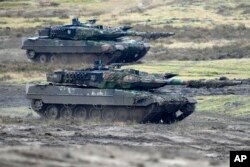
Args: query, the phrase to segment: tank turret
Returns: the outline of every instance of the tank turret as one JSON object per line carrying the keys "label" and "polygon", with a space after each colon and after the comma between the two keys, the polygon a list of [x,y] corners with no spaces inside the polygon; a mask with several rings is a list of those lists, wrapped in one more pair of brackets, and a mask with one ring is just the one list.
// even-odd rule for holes
{"label": "tank turret", "polygon": [[72,24],[71,25],[67,25],[64,27],[74,26],[89,27],[91,26],[89,25],[94,25],[95,24],[97,20],[95,19],[89,19],[88,22],[84,23],[79,21],[79,19],[77,18],[73,18],[72,20]]}
{"label": "tank turret", "polygon": [[72,24],[70,25],[66,25],[54,26],[49,28],[45,28],[39,31],[40,36],[46,36],[50,38],[55,38],[73,40],[115,40],[122,37],[129,36],[138,36],[144,38],[153,39],[169,37],[174,35],[176,33],[172,32],[140,32],[129,30],[133,28],[130,26],[126,26],[116,27],[114,28],[95,24],[97,20],[95,19],[88,20],[86,23],[80,22],[78,18],[73,18],[72,20]]}
{"label": "tank turret", "polygon": [[102,61],[97,61],[92,69],[90,68],[73,71],[69,71],[63,70],[52,73],[47,75],[47,81],[56,84],[76,85],[81,86],[103,89],[118,89],[141,90],[147,90],[156,89],[162,87],[166,85],[185,85],[192,88],[199,88],[203,87],[208,88],[219,88],[221,87],[238,85],[242,84],[242,81],[234,80],[193,80],[185,81],[178,79],[174,78],[175,74],[170,73],[160,74],[152,74],[133,69],[117,69],[114,67],[120,67],[120,64],[116,64],[106,67],[100,62]]}
{"label": "tank turret", "polygon": [[123,27],[119,28],[111,28],[99,26],[100,27],[82,27],[76,26],[68,27],[62,26],[64,27],[58,26],[60,27],[51,27],[49,37],[52,38],[66,39],[73,40],[115,40],[118,38],[129,36],[138,36],[143,38],[154,39],[169,37],[174,35],[176,33],[172,32],[140,32],[129,30]]}
{"label": "tank turret", "polygon": [[80,70],[70,71],[63,70],[52,73],[47,75],[47,81],[53,83],[83,86],[104,89],[125,89],[146,90],[159,88],[169,84],[174,85],[183,83],[180,80],[171,78],[176,75],[173,74],[171,75],[169,74],[165,75],[159,74],[152,74],[132,69],[118,69],[114,68],[115,66],[106,67],[101,64],[96,63],[94,67]]}

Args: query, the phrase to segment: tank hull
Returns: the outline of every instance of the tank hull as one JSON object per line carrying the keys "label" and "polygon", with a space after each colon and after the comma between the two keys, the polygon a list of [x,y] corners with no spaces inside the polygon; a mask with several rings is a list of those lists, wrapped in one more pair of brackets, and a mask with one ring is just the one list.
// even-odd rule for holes
{"label": "tank hull", "polygon": [[23,41],[22,45],[22,49],[25,49],[27,52],[27,56],[30,60],[41,63],[55,62],[59,62],[64,58],[69,59],[73,56],[80,58],[87,63],[93,63],[97,60],[103,60],[104,64],[117,63],[127,63],[134,62],[142,58],[146,54],[149,49],[148,45],[140,41],[129,40],[121,42],[107,41],[103,41],[79,40],[71,40],[53,39],[36,37],[34,38],[28,38]]}
{"label": "tank hull", "polygon": [[[106,121],[134,121],[140,123],[145,123],[149,122],[154,123],[171,123],[182,120],[194,112],[196,100],[179,95],[154,93],[143,91],[136,91],[116,89],[95,89],[72,86],[48,85],[27,85],[26,92],[26,97],[31,100],[32,109],[44,118],[54,119],[70,117],[79,117],[79,115],[84,115],[83,120],[91,120],[96,119]],[[176,113],[180,111],[181,115]]]}

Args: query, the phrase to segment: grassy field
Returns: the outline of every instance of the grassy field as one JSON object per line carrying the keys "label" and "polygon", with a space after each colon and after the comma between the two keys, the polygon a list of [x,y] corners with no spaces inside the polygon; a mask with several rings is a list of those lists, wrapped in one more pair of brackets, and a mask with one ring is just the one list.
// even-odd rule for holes
{"label": "grassy field", "polygon": [[132,1],[128,0],[76,0],[72,1],[66,0],[22,0],[12,1],[2,0],[0,3],[0,36],[10,36],[18,39],[12,41],[5,40],[6,43],[12,43],[12,45],[4,45],[0,44],[0,48],[11,48],[14,46],[20,45],[21,37],[33,36],[39,28],[52,25],[63,24],[70,23],[71,18],[78,17],[83,21],[93,18],[98,19],[98,23],[110,26],[119,26],[125,24],[129,24],[139,31],[172,31],[177,32],[175,36],[167,39],[149,40],[148,41],[152,47],[145,60],[202,60],[217,59],[250,57],[250,1],[246,0],[213,0],[209,1],[195,0],[136,0]]}
{"label": "grassy field", "polygon": [[196,98],[198,102],[197,107],[197,111],[202,112],[210,112],[215,113],[228,115],[233,116],[239,116],[250,115],[250,98],[249,96],[235,95],[221,95],[219,96],[200,96],[196,97]]}
{"label": "grassy field", "polygon": [[[209,1],[193,0],[184,1],[164,0],[136,0],[132,1],[126,0],[121,1],[119,0],[75,0],[71,1],[67,0],[28,0],[6,1],[4,0],[0,2],[0,8],[9,12],[1,12],[1,20],[6,24],[1,24],[1,28],[6,26],[11,27],[35,27],[42,24],[48,20],[58,22],[67,23],[69,17],[81,16],[80,18],[85,19],[91,16],[98,18],[101,22],[110,25],[123,23],[128,21],[135,24],[139,22],[144,22],[148,21],[150,25],[160,25],[164,26],[166,21],[170,21],[170,23],[166,23],[176,27],[190,26],[199,27],[207,27],[212,28],[217,25],[222,24],[243,24],[247,27],[250,27],[250,22],[248,18],[250,12],[249,10],[250,2],[246,0],[242,0],[238,1],[234,0],[213,0]],[[28,9],[28,12],[22,12],[24,8]],[[36,12],[40,12],[38,16]],[[37,25],[32,23],[37,22]],[[53,13],[52,15],[53,11],[58,11]]]}
{"label": "grassy field", "polygon": [[207,79],[211,79],[216,78],[222,76],[226,76],[232,79],[235,78],[249,78],[250,76],[250,63],[249,59],[229,59],[225,60],[221,60],[201,61],[176,61],[150,62],[143,64],[131,66],[131,67],[149,72],[154,72],[159,73],[170,72],[179,74],[181,78],[186,79],[198,79],[202,78]]}
{"label": "grassy field", "polygon": [[[224,60],[198,61],[166,61],[158,62],[160,61],[145,62],[144,64],[140,64],[122,67],[125,68],[133,68],[147,72],[156,73],[164,73],[169,72],[179,74],[180,78],[185,80],[196,79],[213,79],[225,76],[231,79],[235,78],[239,79],[250,78],[250,63],[249,59],[226,59]],[[68,66],[62,65],[41,65],[29,63],[6,63],[4,64],[0,64],[0,81],[4,82],[17,84],[21,83],[34,82],[45,82],[46,73],[51,72],[58,69],[77,69],[82,68],[86,65],[76,65],[73,67],[69,65]]]}

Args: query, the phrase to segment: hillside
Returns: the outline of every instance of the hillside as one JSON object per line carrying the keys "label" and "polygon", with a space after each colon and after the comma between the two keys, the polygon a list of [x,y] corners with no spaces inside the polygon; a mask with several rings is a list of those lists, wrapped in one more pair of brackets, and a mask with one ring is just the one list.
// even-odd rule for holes
{"label": "hillside", "polygon": [[201,60],[214,59],[235,58],[250,57],[250,1],[246,0],[237,1],[235,0],[213,0],[209,1],[197,0],[137,0],[133,1],[127,0],[120,1],[120,0],[58,0],[0,0],[0,41],[5,41],[0,43],[0,61],[7,60],[11,60],[26,61],[25,54],[20,48],[22,37],[33,36],[40,27],[65,23],[69,23],[71,18],[79,16],[82,21],[92,18],[96,18],[100,24],[115,26],[126,24],[133,25],[137,31],[172,31],[176,32],[176,36],[165,39],[152,40],[148,41],[152,48],[144,60],[168,60],[172,59],[183,60]]}

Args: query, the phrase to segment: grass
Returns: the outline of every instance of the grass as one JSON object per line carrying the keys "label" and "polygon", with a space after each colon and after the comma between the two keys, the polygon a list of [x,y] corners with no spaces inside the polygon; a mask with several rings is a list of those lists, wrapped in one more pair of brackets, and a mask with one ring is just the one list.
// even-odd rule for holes
{"label": "grass", "polygon": [[217,78],[221,76],[226,76],[232,79],[235,78],[249,78],[250,76],[250,63],[249,59],[228,59],[226,60],[222,60],[200,61],[174,61],[152,62],[147,62],[144,64],[134,65],[129,67],[149,72],[158,73],[170,72],[179,74],[181,78],[186,79],[198,79],[202,78],[207,79]]}
{"label": "grass", "polygon": [[17,18],[1,17],[1,22],[2,22],[6,23],[1,25],[0,26],[6,27],[10,27],[14,29],[28,28],[32,28],[43,27],[50,26],[52,24],[62,24],[66,22],[66,18],[65,20],[56,18],[22,18]]}
{"label": "grass", "polygon": [[202,96],[196,97],[196,98],[198,102],[197,107],[197,111],[200,112],[209,112],[223,114],[234,116],[239,116],[250,115],[250,97],[246,95],[247,96],[239,95],[221,95],[219,96]]}
{"label": "grass", "polygon": [[[107,25],[116,25],[128,21],[136,24],[147,20],[151,20],[148,24],[159,26],[170,25],[174,27],[182,27],[186,26],[212,28],[217,25],[228,24],[226,25],[237,24],[243,24],[247,27],[250,27],[250,22],[248,14],[244,14],[244,11],[250,3],[246,1],[231,1],[225,0],[217,1],[213,0],[208,2],[194,2],[190,1],[176,2],[172,0],[165,1],[161,0],[153,0],[151,3],[145,4],[138,0],[132,1],[126,0],[122,1],[116,0],[75,0],[71,1],[67,0],[46,0],[49,1],[59,3],[60,5],[55,7],[53,6],[39,6],[39,0],[35,1],[27,0],[22,0],[18,1],[6,1],[0,2],[1,9],[12,10],[16,11],[21,10],[25,7],[30,12],[30,16],[35,13],[40,12],[42,18],[44,17],[42,11],[46,10],[64,10],[66,14],[71,17],[76,16],[82,16],[82,20],[88,17],[97,17],[100,21],[100,23],[104,23]],[[21,14],[12,17],[5,25],[0,25],[0,27],[8,27],[13,28],[17,25],[21,24],[25,27],[35,27],[39,25],[30,23]],[[222,10],[231,13],[227,15],[223,15],[217,12]],[[58,21],[58,18],[50,17],[51,21]],[[66,23],[69,21],[61,18],[60,22]],[[13,22],[12,22],[14,18],[18,20]],[[162,22],[165,24],[160,25],[158,24]],[[169,20],[169,24],[165,22]],[[27,24],[22,24],[23,21]],[[19,19],[20,17],[25,20]]]}
{"label": "grass", "polygon": [[29,106],[23,106],[21,107],[12,107],[0,108],[0,124],[2,123],[1,121],[1,117],[5,117],[4,116],[13,118],[18,117],[27,117],[27,115],[32,115],[37,116],[37,114],[30,109],[29,110]]}
{"label": "grass", "polygon": [[[237,79],[250,77],[250,63],[249,59],[227,59],[225,60],[201,61],[173,61],[151,62],[147,62],[143,64],[132,65],[123,67],[124,68],[133,68],[144,71],[152,73],[167,73],[165,72],[177,73],[181,79],[187,80],[196,79],[211,79],[218,78],[223,75],[232,79],[237,78]],[[70,70],[74,69],[78,69],[84,67],[84,65],[76,65],[73,67],[69,65],[68,66],[60,65],[40,65],[29,63],[5,63],[4,65],[0,63],[0,81],[3,82],[17,84],[23,84],[29,82],[46,82],[46,73],[51,72],[57,69],[61,69],[65,68]]]}
{"label": "grass", "polygon": [[31,5],[30,2],[22,0],[18,0],[20,1],[6,1],[0,2],[0,8],[19,8],[26,7]]}
{"label": "grass", "polygon": [[172,43],[164,43],[164,41],[163,39],[157,40],[154,42],[154,46],[158,46],[157,45],[171,49],[202,49],[211,48],[218,47],[229,46],[237,43],[239,40],[234,39],[232,40],[220,39],[216,39],[203,42],[199,42],[199,43],[191,41],[189,42],[181,42],[175,41],[174,37],[172,40],[171,38]]}

